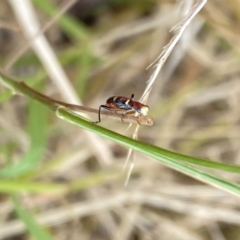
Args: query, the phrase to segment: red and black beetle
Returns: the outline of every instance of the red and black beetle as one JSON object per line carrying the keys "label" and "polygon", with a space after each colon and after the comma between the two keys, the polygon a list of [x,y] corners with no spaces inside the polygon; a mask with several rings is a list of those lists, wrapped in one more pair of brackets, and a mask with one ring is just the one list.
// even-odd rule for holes
{"label": "red and black beetle", "polygon": [[132,94],[130,98],[122,96],[113,96],[107,99],[107,100],[105,105],[100,105],[98,115],[98,121],[92,123],[98,124],[97,123],[101,122],[101,108],[103,108],[110,111],[119,112],[125,112],[125,114],[135,114],[136,118],[137,117],[141,115],[146,116],[148,113],[149,109],[148,105],[143,104],[137,101],[133,100],[134,96],[134,94]]}

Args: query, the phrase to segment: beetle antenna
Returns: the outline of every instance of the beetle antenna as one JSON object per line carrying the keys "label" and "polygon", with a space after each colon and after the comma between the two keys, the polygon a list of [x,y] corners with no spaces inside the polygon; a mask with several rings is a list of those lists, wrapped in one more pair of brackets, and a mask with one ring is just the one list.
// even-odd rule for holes
{"label": "beetle antenna", "polygon": [[132,94],[130,98],[131,99],[135,98],[134,97],[134,94]]}

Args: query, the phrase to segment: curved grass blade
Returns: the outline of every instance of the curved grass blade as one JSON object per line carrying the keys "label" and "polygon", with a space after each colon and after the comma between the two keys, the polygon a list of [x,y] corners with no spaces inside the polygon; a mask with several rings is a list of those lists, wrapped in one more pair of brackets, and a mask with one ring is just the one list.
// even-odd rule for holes
{"label": "curved grass blade", "polygon": [[19,217],[25,225],[27,229],[34,238],[38,240],[54,240],[54,239],[50,234],[50,233],[43,229],[35,220],[28,211],[24,208],[16,195],[12,195],[12,201],[14,205],[16,212]]}
{"label": "curved grass blade", "polygon": [[201,159],[183,155],[159,148],[155,146],[138,141],[119,134],[86,121],[71,114],[62,108],[59,108],[57,112],[57,116],[64,119],[69,122],[76,125],[110,139],[120,144],[133,149],[144,154],[160,161],[166,165],[178,171],[197,179],[225,190],[235,194],[240,195],[240,186],[234,183],[217,177],[201,170],[201,171],[189,165],[189,163],[222,170],[233,172],[240,172],[240,167],[232,165],[217,163],[206,160]]}
{"label": "curved grass blade", "polygon": [[62,184],[44,183],[39,183],[31,181],[32,182],[27,181],[15,180],[0,180],[0,192],[3,193],[21,193],[25,192],[32,193],[40,193],[59,194],[63,194],[65,191],[66,193],[68,189],[67,185]]}

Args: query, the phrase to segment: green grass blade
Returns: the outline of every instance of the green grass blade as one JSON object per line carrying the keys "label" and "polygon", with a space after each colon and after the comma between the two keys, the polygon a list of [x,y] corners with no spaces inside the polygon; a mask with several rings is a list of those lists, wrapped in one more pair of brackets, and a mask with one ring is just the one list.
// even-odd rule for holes
{"label": "green grass blade", "polygon": [[206,183],[227,191],[233,194],[240,196],[240,185],[237,184],[232,182],[218,177],[198,169],[187,164],[185,164],[175,161],[172,159],[163,158],[159,159],[156,156],[156,160],[157,159],[174,169],[194,178]]}
{"label": "green grass blade", "polygon": [[41,183],[39,183],[31,181],[11,180],[0,180],[0,192],[3,193],[17,193],[21,192],[40,193],[45,193],[56,194],[65,192],[68,189],[66,185],[62,184]]}
{"label": "green grass blade", "polygon": [[[226,171],[240,173],[240,167],[233,165],[219,163],[206,160],[183,155],[159,148],[155,146],[141,142],[135,140],[119,134],[109,130],[93,124],[78,117],[68,112],[62,108],[59,108],[57,112],[57,116],[66,120],[67,121],[82,127],[83,128],[108,138],[118,143],[152,157],[177,170],[181,172],[208,183],[217,186],[233,193],[239,194],[239,186],[236,184],[217,177],[209,174],[205,172],[189,166],[189,163],[203,166],[215,169],[220,169]],[[1,74],[5,83],[30,97],[36,99],[46,105],[52,107],[51,102],[46,98],[38,94],[33,90],[24,85],[18,83],[4,74],[5,73],[1,73]]]}
{"label": "green grass blade", "polygon": [[223,189],[232,193],[240,195],[240,186],[236,184],[217,177],[209,174],[203,171],[198,170],[195,168],[184,162],[189,162],[194,163],[197,159],[196,164],[213,168],[223,169],[221,170],[236,172],[240,172],[240,167],[231,165],[217,163],[205,160],[194,158],[162,149],[155,146],[151,145],[132,139],[109,130],[93,124],[84,120],[73,115],[61,108],[56,112],[59,117],[64,119],[83,128],[99,134],[127,147],[131,148],[142,153],[146,155],[154,158],[162,162],[168,166],[176,170],[188,175],[192,177]]}
{"label": "green grass blade", "polygon": [[[29,104],[28,119],[28,131],[31,141],[31,148],[34,148],[45,149],[45,147],[47,139],[47,118],[46,107],[45,107],[41,104],[35,101],[31,100],[30,100]],[[39,159],[41,157],[42,153],[39,155]]]}
{"label": "green grass blade", "polygon": [[93,124],[89,121],[85,121],[82,119],[68,112],[61,107],[58,111],[57,115],[62,118],[85,129],[89,130],[100,135],[108,138],[125,146],[146,154],[150,154],[156,157],[161,158],[166,157],[169,159],[190,163],[202,166],[216,169],[220,169],[226,171],[240,173],[240,166],[234,165],[225,164],[203,159],[192,157],[177,153],[163,149],[156,146],[135,140],[119,134],[117,133],[101,127],[98,125]]}
{"label": "green grass blade", "polygon": [[1,169],[0,170],[0,178],[11,178],[19,176],[36,168],[36,160],[38,160],[41,155],[43,151],[43,149],[41,148],[33,148],[35,149],[31,149],[28,153],[27,152],[24,156],[19,162],[15,164],[11,164]]}
{"label": "green grass blade", "polygon": [[0,178],[8,178],[17,177],[28,172],[37,168],[39,162],[42,158],[45,149],[47,138],[47,122],[46,107],[39,103],[35,101],[31,100],[29,105],[28,124],[28,132],[30,137],[31,143],[30,150],[21,158],[17,164],[11,164],[1,169],[0,170]]}
{"label": "green grass blade", "polygon": [[[85,27],[78,22],[73,18],[65,14],[66,15],[62,15],[57,21],[59,24],[59,25],[65,33],[67,35],[72,39],[78,39],[84,38],[88,35]],[[51,2],[47,0],[33,0],[33,3],[45,13],[50,16],[52,17],[59,12],[59,11],[55,5]]]}
{"label": "green grass blade", "polygon": [[8,100],[12,97],[12,92],[9,90],[6,91],[1,93],[0,96],[0,104]]}
{"label": "green grass blade", "polygon": [[19,217],[25,225],[27,229],[35,239],[40,240],[54,240],[54,238],[45,230],[38,224],[34,218],[23,206],[16,195],[12,195],[12,201],[14,205],[16,212]]}

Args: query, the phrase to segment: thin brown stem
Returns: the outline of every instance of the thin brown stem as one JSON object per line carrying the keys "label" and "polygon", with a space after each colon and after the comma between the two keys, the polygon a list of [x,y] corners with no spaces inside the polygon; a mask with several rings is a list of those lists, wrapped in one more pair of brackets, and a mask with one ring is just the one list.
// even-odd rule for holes
{"label": "thin brown stem", "polygon": [[[0,69],[0,79],[6,85],[14,91],[18,93],[20,93],[45,105],[54,111],[55,111],[60,107],[64,107],[70,110],[70,111],[79,112],[91,113],[98,114],[98,110],[96,109],[91,108],[79,105],[71,104],[59,101],[58,101],[39,92],[25,84],[23,81],[20,81],[6,73],[4,70]],[[124,120],[124,122],[133,123],[137,123],[141,125],[151,126],[153,125],[153,121],[150,117],[146,116],[134,117],[136,116],[126,114],[122,115],[123,114],[117,114],[114,112],[108,111],[104,111],[104,109],[101,113],[101,116],[105,117],[116,118],[120,120]]]}

